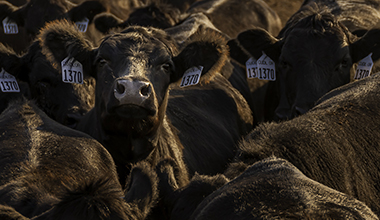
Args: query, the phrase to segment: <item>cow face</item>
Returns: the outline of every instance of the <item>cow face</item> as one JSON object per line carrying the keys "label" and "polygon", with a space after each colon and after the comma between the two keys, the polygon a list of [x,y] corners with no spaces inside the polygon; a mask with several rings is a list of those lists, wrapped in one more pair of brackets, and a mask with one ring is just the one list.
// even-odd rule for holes
{"label": "cow face", "polygon": [[96,59],[96,69],[98,82],[97,87],[96,102],[99,106],[102,112],[101,119],[104,129],[110,132],[118,132],[123,131],[130,134],[132,130],[142,135],[146,135],[155,130],[158,121],[162,121],[162,118],[166,109],[166,102],[168,88],[174,71],[173,54],[174,44],[162,37],[162,33],[141,28],[135,29],[132,28],[120,34],[113,35],[105,39],[97,50]]}
{"label": "cow face", "polygon": [[326,12],[322,12],[307,16],[290,25],[288,24],[281,34],[282,38],[278,39],[261,29],[255,29],[241,33],[237,38],[241,45],[255,57],[260,57],[263,51],[276,62],[277,79],[276,86],[278,101],[274,119],[280,120],[289,119],[308,111],[321,96],[333,89],[348,83],[353,77],[353,63],[356,63],[377,48],[376,37],[380,35],[375,30],[367,34],[360,39],[350,33],[347,28],[340,23],[333,15]]}
{"label": "cow face", "polygon": [[314,106],[314,102],[318,100],[322,95],[335,88],[350,82],[350,70],[352,65],[352,61],[349,48],[350,42],[342,27],[337,23],[331,21],[332,27],[324,26],[325,32],[314,29],[304,28],[294,29],[283,39],[281,53],[278,62],[277,69],[280,81],[281,92],[280,97],[280,104],[277,108],[275,114],[280,119],[292,118],[296,116],[304,113]]}
{"label": "cow face", "polygon": [[[41,109],[49,115],[53,119],[67,126],[74,128],[83,115],[93,108],[95,101],[95,81],[94,77],[90,76],[87,71],[83,71],[83,83],[67,83],[63,81],[61,65],[61,61],[57,61],[66,58],[68,53],[60,53],[60,50],[54,44],[40,41],[37,41],[31,45],[28,52],[22,58],[24,63],[28,68],[28,72],[24,73],[23,79],[29,83],[32,96]],[[60,23],[71,33],[85,41],[79,32],[70,24],[68,22],[64,23]],[[87,41],[86,45],[90,45]]]}

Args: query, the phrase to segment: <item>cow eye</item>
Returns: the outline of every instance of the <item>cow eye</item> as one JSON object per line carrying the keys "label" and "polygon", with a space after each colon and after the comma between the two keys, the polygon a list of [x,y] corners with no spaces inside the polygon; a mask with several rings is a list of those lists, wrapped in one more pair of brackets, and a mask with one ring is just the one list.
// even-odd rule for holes
{"label": "cow eye", "polygon": [[164,71],[169,72],[171,68],[171,64],[170,63],[166,63],[161,66],[161,67]]}
{"label": "cow eye", "polygon": [[100,68],[101,67],[102,67],[106,65],[107,63],[108,62],[104,59],[100,59],[98,63]]}

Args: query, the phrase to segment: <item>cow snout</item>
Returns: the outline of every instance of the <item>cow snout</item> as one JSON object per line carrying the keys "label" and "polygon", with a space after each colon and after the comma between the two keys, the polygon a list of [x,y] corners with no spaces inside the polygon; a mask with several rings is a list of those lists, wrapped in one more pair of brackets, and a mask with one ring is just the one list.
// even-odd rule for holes
{"label": "cow snout", "polygon": [[120,105],[125,104],[130,104],[141,105],[145,100],[149,99],[152,94],[152,87],[150,83],[145,81],[129,79],[121,79],[116,82],[114,93],[115,97],[120,103]]}

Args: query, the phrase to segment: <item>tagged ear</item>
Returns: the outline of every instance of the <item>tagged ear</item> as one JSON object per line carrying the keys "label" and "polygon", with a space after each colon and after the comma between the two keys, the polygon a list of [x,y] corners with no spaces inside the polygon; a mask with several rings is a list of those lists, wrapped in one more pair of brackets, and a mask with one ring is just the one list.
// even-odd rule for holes
{"label": "tagged ear", "polygon": [[372,59],[374,62],[380,59],[380,51],[379,53],[380,45],[380,29],[371,29],[362,37],[361,38],[350,45],[350,51],[353,64],[354,63],[355,63],[372,53]]}
{"label": "tagged ear", "polygon": [[251,54],[254,58],[259,59],[262,55],[263,50],[273,61],[278,62],[279,57],[281,53],[281,42],[265,30],[260,28],[248,30],[243,32],[238,35],[237,39],[241,46]]}
{"label": "tagged ear", "polygon": [[193,35],[184,48],[173,60],[175,64],[176,70],[172,77],[171,81],[174,82],[179,80],[183,76],[184,72],[190,68],[194,67],[203,66],[202,79],[207,81],[217,73],[221,71],[222,68],[225,64],[227,62],[229,53],[226,38],[221,34],[213,30],[209,29],[204,30],[201,28]]}
{"label": "tagged ear", "polygon": [[128,178],[127,182],[125,199],[127,203],[131,203],[136,204],[144,215],[145,217],[149,213],[150,209],[156,204],[158,197],[158,189],[157,191],[158,182],[157,175],[147,162],[140,162],[132,168],[131,172]]}
{"label": "tagged ear", "polygon": [[107,10],[106,9],[99,1],[86,1],[81,4],[71,9],[67,14],[68,18],[72,21],[74,21],[74,22],[83,20],[84,18],[88,18],[91,23],[95,16]]}
{"label": "tagged ear", "polygon": [[[24,9],[21,7],[17,7],[6,1],[2,1],[0,4],[0,22],[1,22],[7,17],[8,17],[15,22],[20,26],[24,26]],[[2,22],[1,25],[2,27]]]}
{"label": "tagged ear", "polygon": [[95,72],[92,67],[93,66],[94,56],[92,45],[76,27],[74,24],[70,23],[66,20],[61,20],[49,23],[42,29],[38,37],[42,50],[42,52],[50,62],[60,65],[62,60],[68,57],[73,57],[83,65],[84,71],[95,77],[94,74]]}
{"label": "tagged ear", "polygon": [[106,12],[107,13],[102,13],[95,16],[94,21],[93,21],[97,30],[104,34],[107,34],[112,28],[116,28],[121,26],[124,22],[121,19],[110,13]]}

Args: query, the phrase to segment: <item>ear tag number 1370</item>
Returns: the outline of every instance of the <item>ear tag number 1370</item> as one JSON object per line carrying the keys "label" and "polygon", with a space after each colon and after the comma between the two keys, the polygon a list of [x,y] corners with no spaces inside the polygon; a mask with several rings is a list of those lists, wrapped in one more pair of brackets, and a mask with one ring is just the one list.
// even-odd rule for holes
{"label": "ear tag number 1370", "polygon": [[263,55],[257,60],[257,66],[258,72],[257,70],[258,78],[262,80],[266,80],[275,81],[276,79],[275,65],[274,61],[263,52],[262,51]]}
{"label": "ear tag number 1370", "polygon": [[75,23],[77,26],[80,32],[86,32],[88,27],[89,21],[89,19],[88,18],[84,18],[83,20],[75,22]]}
{"label": "ear tag number 1370", "polygon": [[1,91],[4,92],[20,92],[19,86],[15,77],[12,75],[8,73],[2,68],[1,72],[0,73],[0,83]]}
{"label": "ear tag number 1370", "polygon": [[12,20],[10,20],[7,16],[4,20],[3,18],[2,24],[3,22],[3,29],[5,34],[18,34],[18,32],[19,32],[17,23]]}
{"label": "ear tag number 1370", "polygon": [[199,66],[197,67],[193,67],[185,71],[184,76],[183,74],[182,80],[180,86],[180,87],[184,87],[192,85],[195,85],[199,83],[200,78],[203,68],[203,66]]}
{"label": "ear tag number 1370", "polygon": [[356,73],[354,77],[354,79],[361,79],[369,76],[371,72],[371,70],[373,66],[373,61],[371,57],[372,55],[372,53],[369,54],[369,55],[358,62],[358,67],[357,65]]}
{"label": "ear tag number 1370", "polygon": [[77,61],[73,58],[69,59],[68,57],[61,62],[62,74],[62,81],[66,83],[72,83],[83,84],[83,67],[81,63]]}

